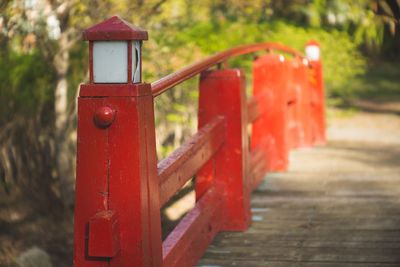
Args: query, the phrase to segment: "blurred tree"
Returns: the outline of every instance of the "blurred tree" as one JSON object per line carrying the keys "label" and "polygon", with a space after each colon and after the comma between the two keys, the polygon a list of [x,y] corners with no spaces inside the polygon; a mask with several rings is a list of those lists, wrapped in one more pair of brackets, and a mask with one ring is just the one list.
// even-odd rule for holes
{"label": "blurred tree", "polygon": [[[381,51],[392,56],[400,53],[399,14],[400,0],[256,0],[252,1],[234,0],[101,0],[0,0],[0,126],[0,189],[8,194],[16,194],[34,207],[33,211],[61,215],[73,202],[73,194],[76,133],[76,100],[78,85],[87,79],[87,44],[80,40],[81,32],[86,28],[116,14],[131,22],[148,30],[150,37],[143,47],[143,73],[145,82],[151,82],[207,55],[241,44],[269,41],[281,42],[301,51],[305,42],[310,39],[321,41],[325,72],[325,81],[328,97],[347,98],[353,94],[350,84],[357,75],[363,74],[366,68],[365,54],[360,53],[360,47],[365,51]],[[194,78],[155,99],[158,155],[161,160],[196,130],[197,118],[197,94],[198,80]],[[247,82],[251,85],[251,68],[254,54],[229,61],[230,66],[244,68],[247,72]]]}
{"label": "blurred tree", "polygon": [[[48,191],[62,197],[69,206],[72,201],[75,137],[75,101],[78,84],[87,78],[87,45],[79,40],[83,29],[114,14],[118,14],[130,21],[149,30],[151,39],[144,45],[144,76],[146,81],[152,81],[204,56],[239,44],[271,40],[276,40],[301,49],[306,38],[320,38],[324,46],[325,64],[329,70],[326,81],[332,95],[345,95],[345,82],[361,72],[365,64],[356,47],[361,46],[370,51],[380,48],[393,54],[399,51],[399,0],[275,0],[256,0],[252,1],[230,0],[206,0],[202,1],[180,0],[103,0],[9,0],[0,2],[0,77],[3,81],[0,85],[0,123],[10,125],[6,129],[24,129],[24,125],[40,125],[35,131],[27,126],[26,136],[3,130],[0,135],[2,145],[0,175],[4,179],[3,183],[9,185],[11,180],[3,177],[17,177],[22,173],[24,148],[31,147],[37,149],[26,155],[46,154],[47,166],[51,166],[49,173],[43,175],[50,177]],[[196,122],[196,79],[156,99],[158,127],[157,141],[161,150],[158,157],[163,156],[183,140],[184,136],[194,131]],[[249,68],[253,58],[249,57],[240,66]],[[42,181],[40,175],[35,175],[32,166],[31,180]],[[339,59],[346,62],[340,70],[335,69]],[[334,43],[340,43],[343,48],[340,52]],[[20,121],[17,128],[10,120]],[[24,143],[17,152],[18,143]],[[239,67],[238,60],[231,63]],[[32,140],[41,140],[36,145]],[[21,162],[18,168],[15,162]]]}
{"label": "blurred tree", "polygon": [[[343,30],[349,33],[357,44],[363,46],[366,52],[373,53],[378,53],[383,46],[387,50],[399,49],[400,42],[398,42],[400,17],[399,11],[400,5],[400,1],[396,0],[355,0],[313,0],[302,10],[307,14],[309,25],[316,27],[334,28]],[[387,40],[385,45],[383,43]]]}
{"label": "blurred tree", "polygon": [[400,1],[396,0],[313,0],[278,0],[274,1],[268,0],[244,1],[234,0],[218,0],[216,1],[203,1],[208,8],[208,14],[214,24],[217,24],[226,20],[230,21],[261,22],[277,20],[285,20],[299,25],[315,27],[322,27],[326,29],[337,29],[349,33],[357,44],[363,46],[367,52],[379,52],[382,47],[392,51],[399,50],[399,44]]}
{"label": "blurred tree", "polygon": [[[36,135],[24,144],[28,147],[33,146],[31,140],[41,140],[40,136],[48,129],[45,139],[49,141],[47,147],[52,149],[36,150],[30,157],[37,158],[46,153],[55,164],[55,166],[42,164],[49,168],[45,179],[32,171],[31,177],[20,177],[25,175],[27,167],[22,165],[12,167],[12,162],[18,162],[23,154],[22,150],[15,153],[4,152],[2,163],[2,178],[5,184],[9,184],[10,179],[4,178],[12,176],[35,181],[48,181],[46,187],[54,191],[54,183],[49,182],[48,178],[54,177],[58,184],[55,194],[61,193],[64,204],[69,205],[73,204],[73,198],[75,131],[75,108],[74,101],[68,104],[68,89],[72,87],[68,83],[71,77],[71,52],[75,51],[75,56],[80,57],[83,50],[76,48],[83,46],[80,37],[83,29],[115,13],[133,17],[139,23],[159,13],[159,8],[166,0],[152,1],[123,1],[111,0],[99,2],[92,0],[65,0],[61,1],[43,0],[13,0],[0,3],[0,39],[2,63],[0,74],[15,79],[15,83],[7,87],[4,83],[0,89],[0,93],[5,96],[6,106],[8,111],[0,116],[3,124],[11,119],[15,120],[19,115],[18,109],[25,109],[40,119],[43,114],[54,114],[43,116],[50,118],[41,124],[37,123],[38,129],[27,134]],[[11,142],[15,145],[23,143],[24,135],[13,135],[8,131],[2,143],[8,143],[10,139],[20,138]],[[42,104],[23,97],[20,90],[27,86],[27,96],[38,94],[44,98]],[[82,81],[86,76],[87,69],[80,68],[82,72],[75,81]],[[7,65],[11,61],[17,65],[10,69],[13,73],[6,73]],[[31,116],[20,118],[21,125],[28,125],[27,121]],[[18,70],[24,70],[29,76],[25,80],[22,72],[14,73]],[[29,163],[34,165],[42,162],[31,159]],[[45,73],[51,74],[49,79],[43,79]],[[46,89],[54,85],[53,94]],[[27,108],[29,102],[33,102],[32,109]],[[138,12],[136,16],[132,14],[132,9]],[[41,85],[31,81],[42,81]],[[39,185],[37,195],[41,193]],[[54,105],[48,105],[52,100]],[[10,105],[16,108],[10,110]],[[44,69],[36,66],[45,66]],[[17,127],[8,127],[13,130]],[[38,112],[39,108],[43,113]]]}

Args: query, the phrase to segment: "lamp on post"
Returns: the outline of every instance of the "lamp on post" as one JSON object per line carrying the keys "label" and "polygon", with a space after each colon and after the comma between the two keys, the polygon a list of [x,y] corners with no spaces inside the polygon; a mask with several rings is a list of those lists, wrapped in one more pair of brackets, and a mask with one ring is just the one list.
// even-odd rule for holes
{"label": "lamp on post", "polygon": [[148,32],[130,24],[117,16],[114,16],[109,19],[102,22],[84,31],[83,38],[89,41],[89,53],[90,83],[140,83],[142,75],[141,66],[141,53],[142,41],[148,39]]}
{"label": "lamp on post", "polygon": [[158,177],[155,139],[154,102],[150,84],[142,82],[141,51],[142,41],[149,39],[146,31],[134,26],[117,16],[115,16],[89,28],[83,32],[83,39],[89,41],[89,68],[90,78],[89,83],[81,84],[78,101],[77,162],[74,234],[74,267],[162,266],[162,246],[159,195],[159,181]]}
{"label": "lamp on post", "polygon": [[306,58],[310,61],[319,61],[320,59],[320,46],[318,42],[313,40],[308,41],[305,46],[305,50]]}
{"label": "lamp on post", "polygon": [[326,137],[325,128],[326,124],[325,119],[325,97],[323,79],[323,72],[322,65],[320,44],[314,40],[309,40],[305,45],[305,51],[306,57],[310,63],[311,71],[311,84],[313,89],[312,100],[312,109],[313,125],[314,145],[321,145],[326,143]]}

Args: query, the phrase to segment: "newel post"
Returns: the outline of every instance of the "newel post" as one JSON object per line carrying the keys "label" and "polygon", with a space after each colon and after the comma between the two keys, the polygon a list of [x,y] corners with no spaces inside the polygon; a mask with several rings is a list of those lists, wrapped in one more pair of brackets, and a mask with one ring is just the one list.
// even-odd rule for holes
{"label": "newel post", "polygon": [[225,142],[221,148],[210,162],[209,161],[196,176],[196,194],[197,198],[201,197],[208,188],[215,186],[224,197],[224,208],[221,212],[224,218],[221,231],[242,231],[246,230],[250,223],[251,218],[250,205],[250,200],[251,182],[248,176],[249,172],[248,165],[247,107],[246,102],[244,73],[240,70],[236,69],[227,69],[225,70],[205,71],[201,73],[200,77],[198,123],[200,128],[208,123],[217,116],[224,116],[226,124],[225,127],[226,131]]}
{"label": "newel post", "polygon": [[268,171],[283,171],[287,169],[288,161],[288,136],[287,132],[288,108],[288,80],[290,79],[289,64],[283,55],[273,54],[269,54],[258,57],[253,63],[253,97],[266,100],[260,104],[264,106],[265,111],[253,124],[252,130],[251,145],[252,150],[261,149],[264,153],[264,160]]}
{"label": "newel post", "polygon": [[313,143],[319,145],[326,144],[326,136],[325,129],[326,125],[325,118],[325,100],[323,80],[323,69],[322,65],[320,44],[313,40],[311,40],[305,44],[305,50],[306,56],[311,66],[310,83],[312,89],[311,104],[311,110],[313,125],[312,124],[314,137]]}
{"label": "newel post", "polygon": [[162,266],[160,210],[155,141],[154,108],[150,85],[141,82],[141,49],[142,41],[148,38],[147,32],[134,26],[115,16],[86,30],[83,35],[85,40],[89,40],[89,56],[90,80],[88,84],[81,85],[78,103],[78,138],[76,196],[74,233],[74,267],[91,266],[101,267],[116,266],[150,266],[155,267]]}

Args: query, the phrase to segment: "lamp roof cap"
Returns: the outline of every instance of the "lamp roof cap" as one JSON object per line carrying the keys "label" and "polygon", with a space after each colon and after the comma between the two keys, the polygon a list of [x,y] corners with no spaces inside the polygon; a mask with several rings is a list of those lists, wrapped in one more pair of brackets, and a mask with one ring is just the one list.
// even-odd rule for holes
{"label": "lamp roof cap", "polygon": [[307,46],[316,46],[320,47],[320,43],[318,41],[314,40],[310,40],[304,45]]}
{"label": "lamp roof cap", "polygon": [[103,41],[126,40],[148,40],[148,33],[147,31],[135,26],[124,20],[118,16],[114,16],[87,29],[83,33],[83,39],[91,41]]}

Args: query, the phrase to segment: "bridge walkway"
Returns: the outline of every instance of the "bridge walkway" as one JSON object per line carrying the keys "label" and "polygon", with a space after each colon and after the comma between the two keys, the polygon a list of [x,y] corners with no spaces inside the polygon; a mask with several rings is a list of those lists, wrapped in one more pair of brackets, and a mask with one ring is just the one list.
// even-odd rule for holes
{"label": "bridge walkway", "polygon": [[326,147],[298,150],[291,153],[290,170],[286,173],[268,174],[252,198],[253,223],[249,230],[243,233],[222,233],[218,235],[197,266],[241,266],[245,267],[278,266],[340,267],[369,266],[400,266],[400,119],[396,111],[380,110],[373,112],[360,112],[344,118],[331,119],[328,133],[329,141]]}

